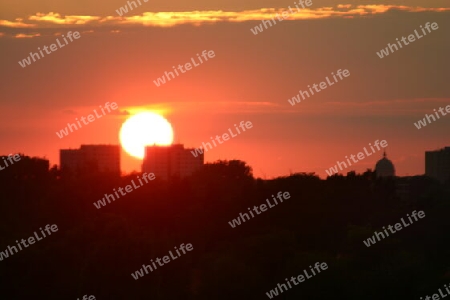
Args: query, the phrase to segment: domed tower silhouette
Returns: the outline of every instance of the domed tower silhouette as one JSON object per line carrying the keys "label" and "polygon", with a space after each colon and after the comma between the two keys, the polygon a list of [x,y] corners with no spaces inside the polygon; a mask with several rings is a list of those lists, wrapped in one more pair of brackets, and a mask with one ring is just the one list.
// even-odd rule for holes
{"label": "domed tower silhouette", "polygon": [[393,164],[390,160],[386,158],[386,153],[384,150],[383,157],[383,158],[376,163],[375,169],[376,177],[394,177],[395,175],[395,168]]}

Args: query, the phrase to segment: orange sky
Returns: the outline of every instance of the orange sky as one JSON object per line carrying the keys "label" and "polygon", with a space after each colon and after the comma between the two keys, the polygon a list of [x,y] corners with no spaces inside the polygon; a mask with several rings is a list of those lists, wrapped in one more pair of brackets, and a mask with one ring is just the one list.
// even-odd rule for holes
{"label": "orange sky", "polygon": [[[82,144],[117,144],[119,129],[127,114],[146,109],[159,111],[173,124],[176,140],[188,147],[197,147],[211,136],[220,135],[241,121],[252,121],[254,128],[205,153],[206,162],[221,159],[242,159],[252,166],[256,175],[269,178],[294,172],[315,172],[324,177],[325,171],[347,155],[354,154],[377,139],[388,141],[387,155],[395,164],[398,175],[422,174],[424,170],[424,151],[449,146],[448,132],[450,117],[445,117],[419,130],[412,124],[437,108],[450,104],[448,84],[449,22],[450,8],[445,9],[445,1],[390,1],[389,5],[380,1],[313,1],[311,8],[255,36],[249,30],[275,13],[285,10],[294,1],[245,1],[199,2],[170,4],[160,1],[146,3],[120,19],[114,11],[127,2],[118,0],[107,2],[24,1],[21,5],[2,0],[0,4],[0,59],[1,63],[0,98],[0,154],[19,152],[34,156],[47,156],[53,165],[59,161],[58,150],[62,148],[77,148]],[[54,134],[76,118],[90,114],[92,110],[108,101],[116,101],[121,113],[110,114],[61,139]],[[82,38],[22,69],[17,62],[39,47],[53,43],[59,34],[69,31],[80,31]],[[440,29],[383,59],[375,54],[395,39],[410,34],[427,22],[437,22]],[[349,69],[351,76],[301,103],[292,106],[286,101],[314,83],[319,83],[337,69]],[[215,58],[159,87],[152,81],[171,70],[173,65],[184,64],[203,50],[215,50]],[[140,162],[123,153],[122,168],[126,172],[140,168]],[[358,173],[374,166],[380,152],[354,165]]]}

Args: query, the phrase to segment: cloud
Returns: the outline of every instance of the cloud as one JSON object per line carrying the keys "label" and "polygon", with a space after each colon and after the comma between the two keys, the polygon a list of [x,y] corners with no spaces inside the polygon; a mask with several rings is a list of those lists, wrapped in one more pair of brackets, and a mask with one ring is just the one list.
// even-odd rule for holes
{"label": "cloud", "polygon": [[392,10],[397,10],[410,13],[425,12],[434,12],[438,13],[450,11],[450,8],[429,8],[405,6],[393,5],[359,5],[355,7],[349,4],[339,4],[335,7],[329,7],[311,8],[298,10],[295,8],[264,8],[252,10],[236,11],[209,10],[205,11],[165,12],[145,12],[139,15],[128,16],[124,17],[114,16],[92,16],[70,15],[62,16],[61,14],[53,12],[46,13],[37,13],[26,18],[27,23],[23,23],[23,19],[18,18],[14,21],[0,20],[0,27],[21,28],[49,28],[74,27],[127,26],[138,26],[171,27],[186,24],[196,25],[211,24],[222,22],[242,22],[268,20],[274,18],[276,14],[280,14],[287,11],[289,14],[288,20],[301,20],[335,18],[352,18],[369,16],[386,13]]}
{"label": "cloud", "polygon": [[97,16],[85,16],[69,15],[62,17],[59,13],[55,13],[51,12],[47,14],[42,13],[38,13],[33,16],[31,16],[27,19],[30,20],[40,22],[47,22],[55,24],[64,25],[83,25],[89,22],[95,21],[101,19],[101,17]]}
{"label": "cloud", "polygon": [[360,102],[346,102],[332,101],[324,103],[323,109],[331,111],[339,110],[354,113],[381,115],[415,115],[427,113],[432,113],[434,108],[445,107],[450,104],[450,99],[446,98],[418,98],[414,99],[406,99],[384,100]]}
{"label": "cloud", "polygon": [[221,114],[231,114],[240,113],[251,114],[269,114],[275,112],[282,112],[288,108],[286,106],[271,102],[228,101],[211,102],[205,101],[194,101],[190,102],[182,101],[184,102],[157,103],[141,106],[127,107],[125,111],[129,114],[133,114],[145,111],[151,111],[162,114],[180,113],[185,114],[197,113],[202,110],[209,111],[220,111]]}
{"label": "cloud", "polygon": [[14,22],[9,21],[5,20],[0,20],[0,27],[20,28],[30,28],[37,27],[37,24],[24,24],[22,21]]}
{"label": "cloud", "polygon": [[41,35],[40,33],[36,33],[32,34],[34,33],[29,34],[19,33],[14,36],[16,38],[29,38],[40,37]]}
{"label": "cloud", "polygon": [[282,112],[290,108],[288,108],[283,105],[276,103],[265,101],[258,102],[256,101],[229,101],[207,102],[201,102],[195,101],[193,102],[174,102],[170,103],[171,110],[186,113],[192,113],[200,111],[198,110],[213,111],[220,111],[220,113],[225,114],[245,113],[246,114],[269,114],[275,112]]}
{"label": "cloud", "polygon": [[281,14],[286,11],[289,12],[288,20],[299,20],[320,19],[336,17],[341,17],[345,18],[352,17],[358,17],[385,13],[391,10],[398,10],[408,12],[441,12],[450,11],[450,8],[428,8],[386,5],[360,5],[352,9],[350,5],[342,6],[337,8],[343,8],[348,10],[338,10],[332,7],[323,7],[315,9],[303,9],[299,11],[293,8],[291,14],[289,8],[263,8],[256,10],[248,10],[239,12],[221,11],[203,11],[181,12],[146,12],[140,15],[125,17],[109,17],[100,21],[103,22],[111,22],[115,24],[128,24],[163,27],[168,27],[185,24],[199,25],[203,24],[223,22],[240,22],[268,20],[274,18],[276,14]]}

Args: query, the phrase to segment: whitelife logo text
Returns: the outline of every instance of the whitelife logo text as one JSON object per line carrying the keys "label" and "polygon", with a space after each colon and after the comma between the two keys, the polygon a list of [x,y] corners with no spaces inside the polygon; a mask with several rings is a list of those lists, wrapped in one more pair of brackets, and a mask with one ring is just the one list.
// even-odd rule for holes
{"label": "whitelife logo text", "polygon": [[[174,73],[170,71],[168,72],[166,71],[163,76],[153,81],[156,86],[158,87],[166,83],[166,77],[169,82],[171,79],[175,79]],[[184,68],[183,70],[183,65],[179,64],[178,67],[173,66],[173,69],[178,78],[180,75],[177,70],[178,69],[183,74],[192,69],[192,66],[190,62],[188,62],[184,64]],[[205,61],[205,62],[208,61],[208,57],[210,58],[214,58],[215,54],[213,50],[209,50],[206,54],[206,50],[204,50],[201,55]],[[204,63],[202,59],[198,53],[197,52],[197,57],[200,62],[201,63],[197,64],[193,57],[192,59],[191,57],[191,61],[194,67],[195,67],[199,66]],[[169,77],[171,76],[172,78]]]}
{"label": "whitelife logo text", "polygon": [[[77,117],[76,120],[78,124],[78,128],[75,123],[67,123],[67,127],[66,127],[58,132],[56,132],[56,134],[60,139],[69,134],[69,129],[71,133],[72,131],[73,133],[73,127],[76,131],[77,129],[83,127]],[[87,125],[91,123],[105,115],[106,115],[104,108],[101,106],[99,106],[103,114],[101,115],[97,114],[97,109],[94,110],[95,116],[92,114],[88,115],[85,119],[84,115],[80,118],[83,123],[83,124]],[[117,103],[113,102],[110,105],[109,102],[105,103],[105,108],[109,114],[111,111],[111,109],[115,111],[118,107]],[[87,119],[88,122],[86,122],[86,118]]]}
{"label": "whitelife logo text", "polygon": [[[246,213],[240,213],[238,217],[239,218],[234,219],[230,222],[228,222],[231,227],[234,228],[241,224],[241,219],[243,223],[244,222],[246,221],[244,217],[246,217],[248,221],[249,219],[250,221],[250,216]],[[258,209],[258,206],[254,206],[253,209],[248,208],[249,212],[253,219],[255,217],[252,211],[252,210],[258,215],[267,210],[267,208],[266,204],[262,204],[259,206],[260,212]],[[278,200],[282,203],[284,198],[284,200],[286,200],[290,198],[290,196],[289,192],[284,192],[283,194],[280,190],[277,195]],[[269,199],[265,199],[269,209],[270,208],[274,207],[279,204],[273,194],[272,196],[272,200],[273,199],[275,204],[271,206]]]}
{"label": "whitelife logo text", "polygon": [[[254,27],[249,30],[255,35],[259,34],[257,33],[262,33],[264,29],[263,28],[268,29],[267,25],[271,26],[272,28],[272,24],[275,25],[277,24],[275,20],[275,16],[276,16],[279,22],[280,22],[290,17],[291,13],[292,14],[298,13],[294,10],[289,6],[288,5],[289,11],[283,11],[280,16],[279,12],[273,17],[269,20],[263,20],[260,25]],[[299,0],[297,6],[297,2],[293,2],[296,7],[298,12],[301,12],[301,10],[298,5],[300,5],[304,10],[305,8],[305,3],[308,8],[312,5],[312,0],[308,0],[304,1],[303,0]]]}
{"label": "whitelife logo text", "polygon": [[[44,56],[43,50],[44,50],[46,54],[51,54],[51,53],[56,51],[59,49],[64,47],[69,44],[69,43],[64,35],[62,35],[63,41],[64,39],[65,44],[61,44],[59,38],[55,39],[59,47],[58,48],[56,44],[52,44],[48,47],[49,46],[44,46],[42,50],[39,46],[38,49],[39,53],[35,53],[31,52],[29,56],[21,61],[18,62],[21,67],[25,69],[26,66],[31,64],[31,59],[32,59],[34,63],[36,61],[35,56],[38,60],[39,59]],[[80,34],[78,31],[74,31],[73,34],[70,30],[67,34],[67,37],[72,43],[74,38],[75,40],[80,38]],[[40,52],[41,56],[39,56]],[[47,50],[50,49],[51,51]]]}
{"label": "whitelife logo text", "polygon": [[141,269],[131,274],[132,278],[136,280],[137,280],[141,277],[145,276],[145,274],[149,274],[148,270],[149,271],[152,272],[157,269],[157,264],[161,267],[178,258],[181,257],[180,251],[184,253],[182,254],[186,254],[185,250],[190,251],[194,250],[193,249],[193,245],[190,243],[184,245],[184,243],[180,245],[180,250],[176,247],[174,247],[175,251],[178,255],[179,256],[173,255],[172,251],[169,251],[170,257],[169,256],[169,255],[164,256],[162,259],[158,257],[155,259],[156,263],[151,258],[151,265],[147,265],[143,264]]}
{"label": "whitelife logo text", "polygon": [[[399,50],[398,45],[401,48],[403,48],[402,44],[397,37],[396,39],[398,46],[394,43],[395,44],[392,44],[388,43],[388,47],[387,47],[379,52],[375,52],[380,58],[381,59],[390,54],[389,50],[393,53]],[[407,42],[405,37],[403,36],[401,40],[405,46],[408,45],[416,40],[416,36],[418,40],[427,35],[427,34],[424,28],[423,28],[421,24],[420,26],[424,35],[420,35],[417,31],[418,30],[414,30],[415,36],[414,34],[410,34],[407,38],[409,42]],[[427,29],[428,33],[431,33],[431,29],[436,30],[439,28],[437,23],[435,22],[430,25],[430,21],[425,24],[425,28]]]}
{"label": "whitelife logo text", "polygon": [[[137,1],[138,1],[139,5],[142,5],[142,3],[138,0],[134,1],[127,1],[127,3],[128,4],[122,7],[121,7],[117,10],[116,11],[119,16],[123,16],[126,13],[128,13],[128,9],[127,5],[129,6],[131,12],[134,8],[138,8],[138,4],[137,6],[136,2]],[[146,4],[149,0],[143,0]],[[132,4],[136,7],[133,8],[131,4]]]}
{"label": "whitelife logo text", "polygon": [[[352,165],[352,164],[348,156],[345,156],[346,160],[347,160],[348,166],[347,165],[344,160],[343,162],[337,161],[337,165],[336,165],[328,170],[324,171],[329,175],[327,176],[331,176],[338,173],[338,167],[339,167],[341,171],[346,168]],[[357,155],[351,154],[350,156],[351,160],[355,163],[362,160],[366,157],[363,152],[359,152]],[[381,151],[380,146],[384,148],[388,146],[388,144],[386,140],[381,140],[383,141],[376,140],[374,143],[374,147]],[[371,143],[369,143],[370,149],[371,147],[372,152],[370,154],[367,150],[366,147],[363,148],[366,155],[370,156],[376,152]],[[354,158],[357,157],[358,159]]]}
{"label": "whitelife logo text", "polygon": [[[431,119],[434,121],[436,121],[436,119],[433,114],[429,114],[431,115],[425,114],[425,118],[424,118],[420,120],[416,123],[414,123],[417,129],[420,129],[427,126],[427,121],[428,119],[428,123],[431,124]],[[442,107],[441,107],[437,110],[443,115],[441,116],[446,116],[449,112],[450,114],[450,105],[446,105],[445,109],[447,113],[444,112],[444,108]],[[435,108],[434,111],[434,112],[438,120],[439,119],[441,118]]]}
{"label": "whitelife logo text", "polygon": [[[402,223],[397,223],[393,226],[389,225],[387,226],[391,234],[396,233],[396,232],[401,230],[406,227],[410,226],[413,222],[411,218],[412,217],[416,221],[418,221],[418,216],[420,219],[425,217],[425,215],[424,211],[419,211],[418,213],[414,211],[411,213],[411,217],[408,213],[407,215],[408,219],[409,219],[410,223],[405,222],[403,218],[400,219]],[[374,232],[374,234],[372,238],[368,238],[368,239],[362,242],[368,247],[375,244],[376,242],[389,236],[389,233],[387,229],[383,225],[383,231],[378,232]],[[393,229],[395,226],[395,230]],[[402,225],[403,224],[404,228]],[[383,233],[384,230],[384,235]]]}
{"label": "whitelife logo text", "polygon": [[280,294],[284,292],[283,288],[287,291],[293,288],[292,284],[291,286],[291,281],[295,286],[305,281],[305,277],[306,275],[306,279],[309,279],[317,275],[323,271],[328,269],[328,265],[324,262],[319,264],[317,261],[314,266],[314,267],[310,266],[310,271],[312,275],[308,274],[308,273],[307,269],[303,270],[304,275],[301,274],[296,277],[292,276],[289,281],[287,278],[285,278],[286,284],[278,284],[276,288],[266,293],[270,300],[271,299]]}
{"label": "whitelife logo text", "polygon": [[[350,72],[346,69],[342,71],[340,69],[336,71],[336,76],[333,71],[332,73],[331,73],[333,77],[334,81],[334,82],[330,81],[330,80],[327,75],[326,79],[327,80],[319,83],[321,84],[315,84],[315,82],[312,86],[308,85],[308,88],[310,92],[306,91],[299,90],[299,93],[295,96],[290,99],[288,99],[288,102],[293,106],[297,103],[301,102],[300,96],[301,96],[303,100],[312,96],[314,93],[313,89],[318,93],[333,85],[338,82],[339,82],[337,78],[335,77],[337,76],[339,77],[341,81],[345,78],[350,76]],[[320,87],[320,89],[317,88]]]}
{"label": "whitelife logo text", "polygon": [[[144,184],[141,180],[140,176],[136,177],[141,185],[136,185],[133,178],[133,180],[131,180],[132,186],[131,184],[126,186],[125,188],[119,187],[117,192],[115,188],[113,190],[118,200],[120,197],[118,193],[119,192],[122,196],[126,196],[128,192],[129,193],[130,193],[136,189],[137,189],[144,185]],[[106,195],[102,199],[97,201],[97,203],[93,203],[96,208],[99,209],[107,204],[106,201],[111,204],[111,200],[115,202],[116,199],[113,194],[104,194]],[[155,177],[154,173],[145,173],[142,175],[142,179],[147,183],[150,181],[155,179]],[[124,194],[123,190],[127,191]]]}
{"label": "whitelife logo text", "polygon": [[[14,156],[11,154],[10,153],[7,157],[3,157],[3,163],[5,167],[2,167],[1,163],[0,166],[0,171],[6,169],[6,167],[13,165],[14,163],[20,161],[21,157],[19,154],[14,154]],[[8,165],[8,161],[10,162]],[[13,160],[14,158],[14,161]]]}
{"label": "whitelife logo text", "polygon": [[[203,142],[201,146],[193,151],[191,151],[191,152],[195,158],[196,157],[200,154],[203,154],[203,150],[208,151],[207,145],[208,146],[212,149],[212,145],[208,142]],[[218,147],[217,146],[215,142],[216,139],[219,144],[223,144],[223,142],[229,140],[230,136],[226,133],[222,134],[222,136],[216,135],[216,138],[210,137],[214,145],[214,147]],[[248,121],[244,123],[244,121],[241,121],[239,126],[240,126],[243,132],[246,132],[245,128],[250,129],[254,126],[253,125],[252,122]],[[228,131],[230,133],[231,137],[235,137],[238,135],[234,135],[230,127]],[[241,133],[238,127],[235,123],[234,125],[236,130],[239,135]],[[223,140],[223,141],[220,140],[221,136]]]}
{"label": "whitelife logo text", "polygon": [[[42,237],[40,238],[38,233],[34,231],[34,237],[32,236],[26,239],[21,239],[21,241],[16,240],[17,246],[21,251],[22,249],[22,245],[26,248],[33,244],[37,241],[39,241],[46,237],[44,230],[46,231],[48,235],[50,235],[58,231],[58,228],[56,224],[51,225],[47,224],[44,229],[40,228]],[[10,255],[13,255],[19,251],[20,250],[17,250],[16,246],[10,246],[8,245],[6,250],[3,252],[0,251],[0,261],[3,261],[4,258],[8,258],[10,253]],[[14,249],[15,253],[12,253]]]}

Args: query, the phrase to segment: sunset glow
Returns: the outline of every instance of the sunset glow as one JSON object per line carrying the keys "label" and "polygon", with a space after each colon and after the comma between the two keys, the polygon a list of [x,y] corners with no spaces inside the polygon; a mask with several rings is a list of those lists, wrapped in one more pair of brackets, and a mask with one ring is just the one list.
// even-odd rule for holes
{"label": "sunset glow", "polygon": [[450,295],[450,263],[448,258],[450,218],[450,91],[448,82],[450,43],[450,0],[172,0],[122,0],[96,1],[0,0],[0,113],[0,300],[51,299],[85,300],[148,299],[244,300],[253,299],[439,300]]}

